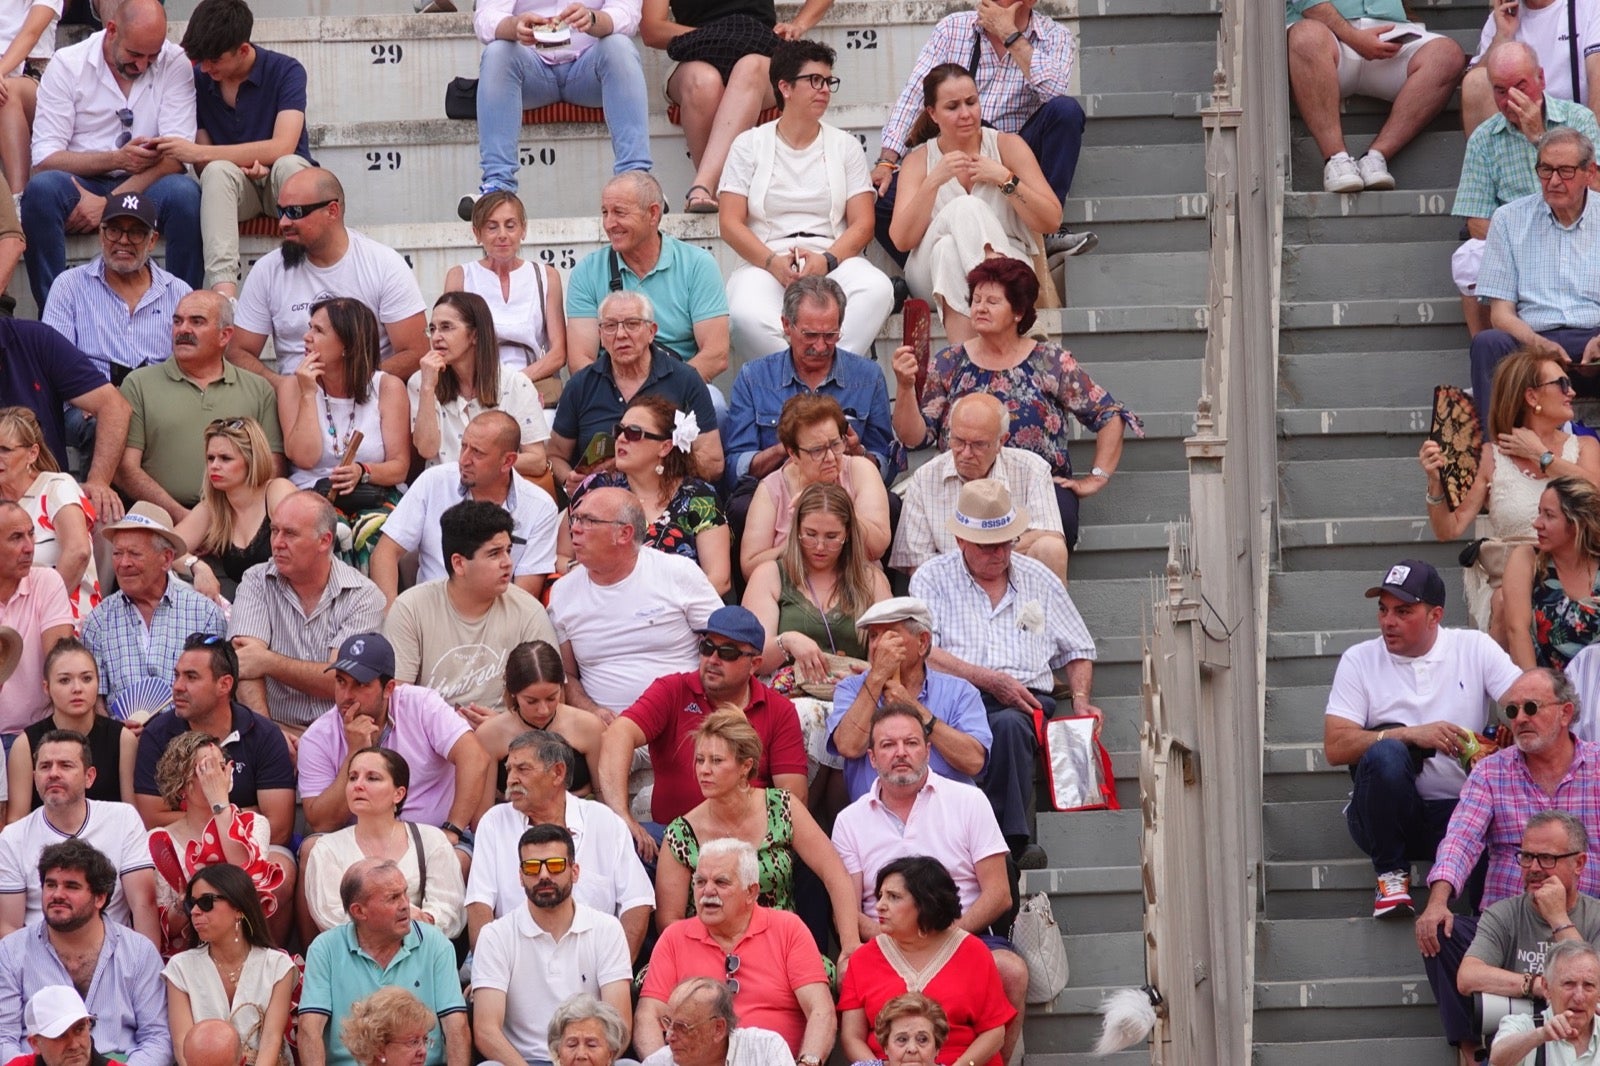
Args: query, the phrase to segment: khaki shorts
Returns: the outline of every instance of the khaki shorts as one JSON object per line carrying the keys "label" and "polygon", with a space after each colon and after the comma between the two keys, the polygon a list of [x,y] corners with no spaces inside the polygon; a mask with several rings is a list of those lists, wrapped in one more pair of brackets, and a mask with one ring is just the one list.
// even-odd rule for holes
{"label": "khaki shorts", "polygon": [[1363,18],[1352,20],[1352,25],[1361,30],[1382,25],[1394,25],[1397,29],[1406,28],[1421,34],[1420,38],[1402,46],[1398,54],[1386,60],[1365,60],[1343,42],[1339,43],[1338,79],[1341,97],[1363,95],[1392,101],[1400,92],[1405,82],[1410,61],[1417,51],[1442,35],[1428,32],[1422,23],[1387,23],[1382,20]]}

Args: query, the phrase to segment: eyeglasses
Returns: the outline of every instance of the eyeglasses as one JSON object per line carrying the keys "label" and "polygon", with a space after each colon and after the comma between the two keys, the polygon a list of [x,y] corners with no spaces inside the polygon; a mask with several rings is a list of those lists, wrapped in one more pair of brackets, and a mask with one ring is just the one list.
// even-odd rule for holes
{"label": "eyeglasses", "polygon": [[[1003,541],[994,543],[964,542],[976,551],[983,553],[998,553],[1011,551],[1017,544],[1017,539]],[[1511,711],[1512,717],[1515,711]]]}
{"label": "eyeglasses", "polygon": [[715,1019],[709,1017],[698,1022],[690,1023],[664,1015],[659,1018],[661,1027],[664,1033],[675,1033],[681,1037]]}
{"label": "eyeglasses", "polygon": [[1537,863],[1542,870],[1551,870],[1558,861],[1574,857],[1582,853],[1578,851],[1556,854],[1531,852],[1520,849],[1514,854],[1519,867],[1528,868]]}
{"label": "eyeglasses", "polygon": [[842,332],[836,329],[831,331],[799,331],[799,334],[806,343],[836,343]]}
{"label": "eyeglasses", "polygon": [[795,84],[803,82],[808,83],[814,91],[821,91],[836,92],[841,84],[840,78],[833,76],[828,76],[817,73],[798,75]]}
{"label": "eyeglasses", "polygon": [[105,224],[101,226],[101,233],[104,239],[114,244],[121,243],[136,245],[148,239],[151,232],[148,228],[141,225],[130,227],[122,227]]}
{"label": "eyeglasses", "polygon": [[714,656],[726,662],[732,662],[748,655],[735,644],[719,644],[707,639],[702,639],[698,645],[699,654],[703,657]]}
{"label": "eyeglasses", "polygon": [[242,418],[232,418],[228,419],[218,418],[208,424],[205,431],[210,432],[218,429],[230,431],[240,430],[244,428],[247,420]]}
{"label": "eyeglasses", "polygon": [[280,218],[296,221],[304,219],[308,215],[337,202],[334,198],[312,203],[300,205],[278,205],[277,212]]}
{"label": "eyeglasses", "polygon": [[128,108],[122,108],[115,115],[123,126],[114,143],[115,148],[120,148],[128,144],[132,138],[131,128],[134,120],[134,112]]}
{"label": "eyeglasses", "polygon": [[991,440],[969,440],[950,434],[947,438],[950,451],[969,452],[981,452],[994,446],[995,442]]}
{"label": "eyeglasses", "polygon": [[812,447],[796,447],[798,452],[807,456],[814,461],[820,461],[829,455],[839,456],[844,454],[847,446],[845,441],[840,437],[832,441],[824,444]]}
{"label": "eyeglasses", "polygon": [[732,976],[737,973],[740,967],[740,959],[738,955],[730,954],[725,956],[725,982],[731,995],[737,995],[740,990],[740,983]]}
{"label": "eyeglasses", "polygon": [[623,330],[630,333],[640,330],[645,324],[654,324],[641,317],[633,317],[619,320],[602,320],[598,326],[600,334],[613,335]]}
{"label": "eyeglasses", "polygon": [[544,859],[520,859],[520,871],[526,876],[539,876],[542,867],[552,874],[559,875],[567,869],[570,860],[563,857],[555,857]]}
{"label": "eyeglasses", "polygon": [[394,1040],[386,1041],[386,1045],[401,1047],[411,1052],[415,1052],[419,1050],[425,1050],[430,1052],[436,1047],[436,1039],[430,1035],[424,1035],[409,1038],[404,1040]]}
{"label": "eyeglasses", "polygon": [[1534,386],[1537,390],[1550,386],[1556,386],[1563,394],[1571,395],[1575,392],[1570,378],[1564,375],[1563,376],[1543,382],[1541,382]]}
{"label": "eyeglasses", "polygon": [[626,525],[627,523],[621,520],[606,519],[586,514],[571,514],[569,520],[571,527],[575,529],[591,527],[604,524],[617,525]]}
{"label": "eyeglasses", "polygon": [[626,441],[630,443],[638,443],[642,440],[647,439],[658,441],[665,441],[670,439],[670,435],[649,431],[637,425],[618,422],[613,428],[613,434],[617,439]]}
{"label": "eyeglasses", "polygon": [[841,547],[845,541],[845,536],[841,533],[818,534],[807,532],[801,532],[798,536],[799,541],[804,545],[816,548],[826,547],[831,549]]}
{"label": "eyeglasses", "polygon": [[1503,709],[1507,719],[1514,721],[1519,712],[1531,719],[1537,714],[1539,708],[1555,701],[1537,701],[1530,699],[1524,701],[1520,705],[1515,703],[1507,704]]}
{"label": "eyeglasses", "polygon": [[1562,181],[1571,181],[1581,171],[1586,171],[1591,164],[1587,163],[1578,165],[1560,166],[1553,166],[1539,162],[1535,168],[1535,172],[1541,182],[1548,182],[1551,177],[1559,175]]}
{"label": "eyeglasses", "polygon": [[196,909],[206,913],[210,913],[218,901],[227,902],[227,898],[217,893],[211,892],[192,897],[185,898],[183,904],[185,911],[191,913]]}

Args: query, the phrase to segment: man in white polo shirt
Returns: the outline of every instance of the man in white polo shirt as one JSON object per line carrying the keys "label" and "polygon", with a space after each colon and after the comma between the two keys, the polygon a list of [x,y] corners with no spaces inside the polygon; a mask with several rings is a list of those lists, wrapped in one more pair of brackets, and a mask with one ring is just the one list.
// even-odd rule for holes
{"label": "man in white polo shirt", "polygon": [[1523,673],[1491,638],[1479,631],[1440,627],[1446,597],[1443,580],[1429,563],[1410,559],[1397,562],[1365,596],[1377,599],[1381,636],[1352,646],[1340,658],[1326,707],[1324,747],[1329,764],[1351,766],[1354,785],[1345,814],[1353,840],[1372,858],[1377,877],[1373,918],[1412,913],[1409,861],[1433,858],[1467,776],[1458,759],[1485,723],[1485,700],[1499,701]]}
{"label": "man in white polo shirt", "polygon": [[370,562],[369,573],[391,606],[399,593],[400,561],[405,552],[418,553],[417,584],[449,577],[449,568],[443,556],[439,518],[446,509],[468,499],[495,503],[513,517],[513,582],[534,596],[540,595],[547,575],[554,571],[559,512],[549,494],[516,473],[515,465],[521,442],[520,427],[513,417],[497,409],[476,415],[462,433],[460,460],[429,467],[414,481],[386,521]]}
{"label": "man in white polo shirt", "polygon": [[555,1057],[547,1042],[547,1027],[559,1004],[582,992],[609,1003],[626,1023],[632,1013],[631,989],[632,967],[626,938],[618,919],[577,901],[572,894],[580,873],[573,837],[564,826],[544,823],[527,827],[518,842],[520,880],[527,902],[483,928],[477,943],[472,971],[474,1041],[483,1056],[505,1063],[548,1064]]}

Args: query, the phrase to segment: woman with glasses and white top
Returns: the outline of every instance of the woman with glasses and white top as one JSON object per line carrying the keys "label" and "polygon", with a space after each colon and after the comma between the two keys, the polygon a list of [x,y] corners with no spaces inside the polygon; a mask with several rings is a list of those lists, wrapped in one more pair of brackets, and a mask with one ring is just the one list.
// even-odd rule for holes
{"label": "woman with glasses and white top", "polygon": [[[685,429],[685,414],[663,396],[636,396],[615,428],[615,469],[590,474],[571,494],[572,508],[593,488],[618,487],[629,489],[639,502],[649,522],[645,534],[645,546],[695,560],[719,594],[726,594],[731,586],[731,536],[715,488],[700,477],[691,448],[696,434]],[[570,525],[563,523],[558,553],[560,560],[570,563],[572,556]]]}
{"label": "woman with glasses and white top", "polygon": [[783,406],[777,429],[779,441],[790,458],[758,483],[752,498],[741,543],[740,556],[741,570],[748,579],[761,563],[780,557],[788,537],[795,504],[804,489],[814,484],[837,484],[850,496],[864,552],[871,561],[881,559],[892,541],[888,498],[877,464],[867,455],[850,428],[840,405],[832,397],[803,393],[790,398]]}
{"label": "woman with glasses and white top", "polygon": [[732,144],[719,188],[719,219],[722,239],[746,262],[727,278],[732,351],[746,360],[784,349],[788,342],[779,326],[784,289],[802,275],[827,275],[839,284],[847,298],[841,325],[840,346],[859,355],[868,352],[894,305],[891,279],[860,254],[873,239],[875,199],[862,146],[853,135],[821,121],[840,82],[833,74],[834,49],[810,40],[780,43],[771,59],[770,76],[783,113],[776,121],[739,134]]}
{"label": "woman with glasses and white top", "polygon": [[167,985],[167,1003],[172,1044],[177,1066],[191,1066],[183,1052],[184,1039],[194,1024],[214,1019],[229,1021],[239,1036],[246,1062],[254,1066],[291,1066],[293,1058],[285,1038],[290,1018],[292,996],[300,974],[292,958],[273,944],[250,876],[234,864],[222,863],[203,868],[193,876],[181,901],[200,945],[173,956],[162,973]]}

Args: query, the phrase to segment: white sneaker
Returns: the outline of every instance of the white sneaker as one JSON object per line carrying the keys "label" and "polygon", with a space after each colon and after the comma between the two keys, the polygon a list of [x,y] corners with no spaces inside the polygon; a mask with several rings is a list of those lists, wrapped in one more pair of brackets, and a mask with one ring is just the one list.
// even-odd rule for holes
{"label": "white sneaker", "polygon": [[1385,156],[1376,151],[1370,150],[1355,164],[1364,188],[1374,190],[1391,190],[1395,188],[1395,180],[1387,168]]}
{"label": "white sneaker", "polygon": [[1324,187],[1326,191],[1334,193],[1352,193],[1359,192],[1365,187],[1365,183],[1356,163],[1347,152],[1339,152],[1327,161],[1324,171]]}

